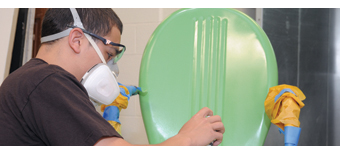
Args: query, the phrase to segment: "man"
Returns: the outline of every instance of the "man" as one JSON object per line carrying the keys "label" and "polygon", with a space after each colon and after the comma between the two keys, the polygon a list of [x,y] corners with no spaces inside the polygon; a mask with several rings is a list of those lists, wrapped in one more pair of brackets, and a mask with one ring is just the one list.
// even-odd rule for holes
{"label": "man", "polygon": [[[122,23],[112,9],[61,9],[50,9],[46,12],[42,27],[42,44],[36,57],[32,59],[23,66],[9,75],[0,87],[0,145],[131,145],[120,136],[114,129],[95,109],[89,98],[87,89],[81,83],[85,73],[97,64],[108,62],[112,60],[116,62],[125,50],[125,46],[119,44],[121,39],[122,29]],[[224,127],[219,116],[214,116],[212,111],[208,108],[203,108],[188,121],[181,129],[178,134],[157,145],[207,145],[214,140],[213,145],[219,145],[223,139]],[[95,44],[90,37],[90,35],[95,40]]]}

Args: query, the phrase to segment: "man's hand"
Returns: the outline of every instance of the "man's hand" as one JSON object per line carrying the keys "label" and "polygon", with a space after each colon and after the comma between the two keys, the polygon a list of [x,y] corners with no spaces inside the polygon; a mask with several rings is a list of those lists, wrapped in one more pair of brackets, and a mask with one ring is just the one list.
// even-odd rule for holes
{"label": "man's hand", "polygon": [[[182,146],[189,145],[194,146],[198,145],[201,146],[205,146],[214,141],[213,146],[219,145],[222,141],[225,130],[223,123],[221,121],[221,117],[217,115],[213,116],[213,112],[208,108],[204,107],[187,122],[181,129],[178,134],[159,144],[156,144],[156,146]],[[115,137],[105,137],[107,138],[102,138],[94,145],[115,145],[117,146],[128,145],[132,145],[123,139]]]}
{"label": "man's hand", "polygon": [[[225,130],[224,126],[221,120],[221,117],[217,115],[213,116],[213,111],[206,107],[204,107],[197,113],[185,124],[184,125],[176,136],[186,137],[190,139],[190,145],[207,145],[212,142],[214,141],[213,145],[215,146],[219,145],[222,141]],[[206,117],[209,116],[211,117]]]}

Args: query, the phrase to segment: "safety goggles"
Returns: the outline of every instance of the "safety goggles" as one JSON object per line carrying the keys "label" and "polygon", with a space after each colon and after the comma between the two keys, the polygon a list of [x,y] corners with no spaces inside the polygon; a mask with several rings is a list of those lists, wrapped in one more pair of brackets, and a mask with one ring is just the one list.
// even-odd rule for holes
{"label": "safety goggles", "polygon": [[77,28],[81,29],[84,33],[89,34],[89,35],[98,39],[104,43],[104,45],[111,45],[115,47],[116,55],[113,59],[113,62],[116,63],[123,55],[126,50],[126,47],[124,45],[116,43],[113,42],[100,36],[90,32],[86,30],[76,26],[72,25],[68,25],[67,27],[72,28]]}

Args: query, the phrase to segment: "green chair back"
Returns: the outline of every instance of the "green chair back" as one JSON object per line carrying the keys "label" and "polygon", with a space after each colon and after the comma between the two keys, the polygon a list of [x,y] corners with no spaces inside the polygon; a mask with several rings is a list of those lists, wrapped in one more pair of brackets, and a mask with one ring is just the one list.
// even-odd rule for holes
{"label": "green chair back", "polygon": [[175,12],[162,22],[156,29],[150,38],[144,52],[141,63],[139,85],[144,92],[140,96],[142,115],[150,145],[160,143],[176,134],[187,121],[203,107],[208,107],[221,117],[226,129],[221,145],[263,145],[270,126],[270,121],[264,111],[264,101],[270,87],[277,85],[278,78],[276,58],[269,40],[263,30],[248,16],[243,13],[233,9],[205,9],[182,9]]}

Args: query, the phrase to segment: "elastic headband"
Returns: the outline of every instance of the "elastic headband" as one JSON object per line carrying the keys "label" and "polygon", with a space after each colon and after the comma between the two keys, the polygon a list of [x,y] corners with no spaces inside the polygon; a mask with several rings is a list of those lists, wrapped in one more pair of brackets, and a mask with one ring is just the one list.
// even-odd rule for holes
{"label": "elastic headband", "polygon": [[[73,28],[69,28],[61,32],[51,35],[42,37],[41,39],[41,43],[52,41],[57,39],[62,38],[69,35],[69,34],[72,29]],[[76,26],[80,28],[85,29],[78,14],[76,9],[74,8],[70,8],[71,13],[73,17],[74,22],[74,26]],[[102,61],[102,62],[106,64],[106,62],[102,54],[97,45],[93,40],[89,34],[84,33],[86,37],[94,48]]]}

